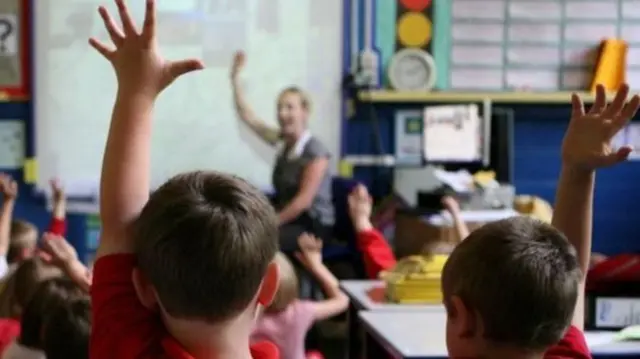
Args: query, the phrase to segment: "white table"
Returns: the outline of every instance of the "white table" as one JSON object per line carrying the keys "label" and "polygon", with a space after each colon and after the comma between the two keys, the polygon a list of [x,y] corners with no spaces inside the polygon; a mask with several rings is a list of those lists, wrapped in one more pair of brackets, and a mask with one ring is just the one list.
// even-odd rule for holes
{"label": "white table", "polygon": [[350,303],[358,310],[369,310],[376,311],[380,310],[391,311],[441,311],[445,308],[441,305],[400,304],[394,303],[381,303],[374,301],[369,297],[368,292],[373,289],[380,288],[384,288],[385,285],[383,281],[375,280],[344,280],[340,282],[341,289],[345,292],[350,299]]}
{"label": "white table", "polygon": [[[395,358],[412,359],[423,359],[448,358],[445,329],[446,325],[446,315],[445,310],[439,311],[413,311],[409,312],[391,311],[364,311],[359,313],[359,317],[367,334],[368,340],[374,340],[389,354]],[[366,352],[365,358],[373,358],[379,354]],[[370,350],[372,346],[366,345],[364,350]]]}
{"label": "white table", "polygon": [[[445,331],[446,325],[446,312],[442,311],[426,311],[422,312],[416,311],[407,312],[393,311],[364,311],[359,313],[359,317],[370,338],[378,342],[388,354],[398,358],[409,359],[424,359],[447,358],[446,337]],[[640,357],[640,342],[615,342],[615,333],[605,332],[587,332],[585,336],[590,349],[595,358],[608,357]],[[367,358],[374,358],[377,353],[367,353]]]}
{"label": "white table", "polygon": [[345,280],[340,282],[340,286],[350,299],[349,309],[347,315],[349,329],[347,342],[349,358],[357,358],[362,349],[360,320],[358,318],[358,313],[363,310],[378,311],[382,311],[405,312],[409,311],[414,312],[444,311],[443,305],[421,305],[407,304],[381,303],[374,301],[369,297],[368,292],[373,289],[385,287],[384,281],[372,280]]}

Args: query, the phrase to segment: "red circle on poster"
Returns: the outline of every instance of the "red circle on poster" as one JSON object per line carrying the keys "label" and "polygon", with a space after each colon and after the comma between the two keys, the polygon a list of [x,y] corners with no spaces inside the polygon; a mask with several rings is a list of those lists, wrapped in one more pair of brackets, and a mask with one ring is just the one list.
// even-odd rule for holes
{"label": "red circle on poster", "polygon": [[429,7],[431,5],[432,1],[433,0],[402,0],[400,1],[402,5],[402,6],[408,10],[417,11],[422,11]]}

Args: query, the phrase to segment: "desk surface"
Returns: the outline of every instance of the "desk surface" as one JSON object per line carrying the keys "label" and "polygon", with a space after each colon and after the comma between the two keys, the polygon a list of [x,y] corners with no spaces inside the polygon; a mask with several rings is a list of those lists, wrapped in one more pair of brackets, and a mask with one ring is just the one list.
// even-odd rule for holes
{"label": "desk surface", "polygon": [[[461,219],[465,222],[492,222],[521,215],[513,209],[501,209],[499,210],[476,210],[470,211],[466,210],[460,212]],[[425,218],[428,223],[434,226],[449,226],[453,225],[453,220],[450,214],[446,211],[442,211],[441,213],[428,216]]]}
{"label": "desk surface", "polygon": [[[359,317],[367,331],[377,339],[393,355],[407,359],[419,359],[442,358],[447,357],[446,338],[445,330],[446,324],[446,315],[444,311],[430,310],[432,311],[364,311],[359,313]],[[640,355],[640,342],[615,342],[615,333],[607,332],[587,332],[585,337],[593,355],[601,356],[606,355]]]}
{"label": "desk surface", "polygon": [[385,285],[383,281],[373,280],[345,280],[340,282],[340,286],[350,299],[352,303],[357,309],[364,310],[406,311],[435,311],[440,312],[444,309],[442,305],[430,305],[408,304],[383,303],[373,300],[370,294],[371,291],[382,291]]}

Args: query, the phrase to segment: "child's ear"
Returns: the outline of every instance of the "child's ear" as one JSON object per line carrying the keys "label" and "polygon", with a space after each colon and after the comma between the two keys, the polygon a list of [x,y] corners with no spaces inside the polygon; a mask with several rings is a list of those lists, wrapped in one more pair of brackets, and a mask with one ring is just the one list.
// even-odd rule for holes
{"label": "child's ear", "polygon": [[257,299],[259,304],[265,307],[269,306],[273,300],[277,291],[279,284],[279,266],[273,260],[268,266],[262,283],[260,287]]}
{"label": "child's ear", "polygon": [[448,320],[454,331],[458,337],[468,339],[477,335],[480,329],[479,326],[478,319],[475,312],[466,306],[463,300],[457,296],[452,296],[447,303]]}
{"label": "child's ear", "polygon": [[156,310],[158,302],[156,297],[154,288],[149,282],[146,277],[138,268],[134,268],[132,274],[132,281],[134,285],[135,290],[139,300],[144,307],[150,310]]}

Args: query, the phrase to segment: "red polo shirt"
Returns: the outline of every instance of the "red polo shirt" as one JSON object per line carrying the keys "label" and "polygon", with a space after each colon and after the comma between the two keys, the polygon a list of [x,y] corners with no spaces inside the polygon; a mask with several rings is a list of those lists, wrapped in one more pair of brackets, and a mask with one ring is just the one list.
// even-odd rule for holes
{"label": "red polo shirt", "polygon": [[588,348],[583,332],[578,329],[578,328],[571,326],[563,338],[559,343],[548,350],[545,354],[544,359],[591,359],[592,357]]}
{"label": "red polo shirt", "polygon": [[[95,359],[153,359],[157,358],[180,359],[188,359],[192,358],[176,340],[167,333],[158,315],[146,309],[138,300],[131,278],[135,263],[135,257],[130,254],[115,254],[100,258],[94,265],[93,282],[91,289],[93,320],[90,347],[90,358]],[[279,359],[277,347],[270,343],[264,342],[251,345],[251,352],[254,359]]]}
{"label": "red polo shirt", "polygon": [[[357,244],[362,254],[368,276],[373,279],[377,278],[380,272],[392,269],[396,263],[396,259],[391,248],[381,232],[375,229],[371,229],[357,233]],[[544,359],[590,359],[591,356],[587,346],[583,332],[572,326],[558,344],[550,348],[545,354]]]}

